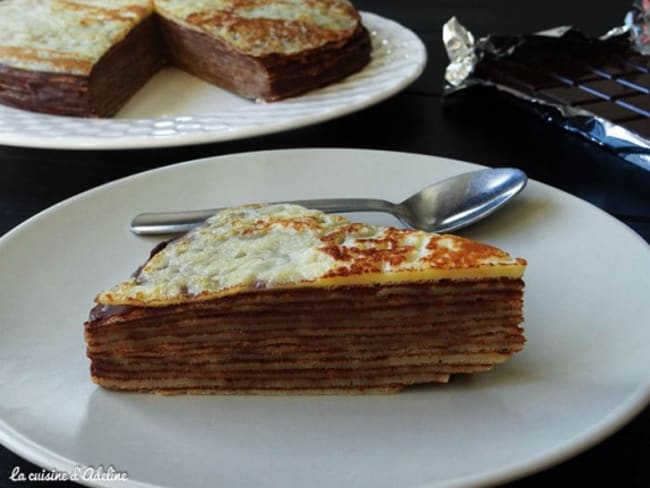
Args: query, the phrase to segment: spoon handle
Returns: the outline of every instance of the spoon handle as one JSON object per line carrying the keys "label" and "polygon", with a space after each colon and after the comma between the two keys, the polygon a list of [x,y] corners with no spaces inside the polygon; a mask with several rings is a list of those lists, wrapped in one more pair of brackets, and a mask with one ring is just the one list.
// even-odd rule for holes
{"label": "spoon handle", "polygon": [[[172,212],[161,212],[141,213],[134,218],[130,225],[130,230],[134,233],[140,235],[150,235],[173,234],[185,232],[199,225],[208,218],[224,208]],[[299,205],[329,213],[339,213],[361,211],[372,211],[393,213],[395,205],[385,200],[377,199],[351,198],[334,198],[332,199],[318,199],[286,201],[272,203],[286,203]]]}

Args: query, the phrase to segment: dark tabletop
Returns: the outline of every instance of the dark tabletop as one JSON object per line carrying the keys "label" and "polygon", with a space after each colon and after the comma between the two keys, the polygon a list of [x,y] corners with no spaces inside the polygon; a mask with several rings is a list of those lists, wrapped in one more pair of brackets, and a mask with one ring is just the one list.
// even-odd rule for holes
{"label": "dark tabletop", "polygon": [[[590,35],[599,35],[620,24],[632,3],[624,0],[592,1],[550,0],[536,3],[507,0],[356,0],[357,7],[395,20],[415,31],[426,44],[429,58],[425,73],[403,92],[377,105],[339,119],[283,133],[233,142],[167,149],[93,152],[25,149],[0,145],[0,236],[29,217],[66,198],[109,181],[153,168],[202,157],[256,150],[304,147],[342,147],[379,149],[412,152],[449,157],[492,166],[517,166],[526,171],[530,177],[566,191],[590,202],[619,219],[650,242],[650,172],[627,163],[612,153],[546,122],[493,94],[469,97],[451,106],[442,102],[442,79],[447,60],[441,42],[441,25],[453,15],[476,34],[496,33],[505,34],[529,33],[560,25],[574,25]],[[554,467],[507,485],[514,487],[546,486],[567,480],[579,480],[580,486],[650,487],[650,407],[646,409],[618,432],[585,452]],[[9,480],[12,469],[18,465],[23,473],[40,472],[41,468],[33,465],[0,446],[0,487],[29,486]],[[40,486],[74,486],[70,483],[41,483]]]}

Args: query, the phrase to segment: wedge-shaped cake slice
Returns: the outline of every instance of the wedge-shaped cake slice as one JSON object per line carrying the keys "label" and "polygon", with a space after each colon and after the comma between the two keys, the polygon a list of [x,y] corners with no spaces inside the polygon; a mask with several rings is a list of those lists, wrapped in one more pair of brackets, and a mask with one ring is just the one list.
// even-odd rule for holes
{"label": "wedge-shaped cake slice", "polygon": [[155,7],[160,17],[160,25],[170,59],[175,65],[205,80],[250,99],[272,101],[300,94],[339,80],[361,69],[370,61],[371,46],[369,33],[362,25],[359,14],[348,0],[155,0]]}
{"label": "wedge-shaped cake slice", "polygon": [[163,61],[157,22],[153,14],[153,6],[149,0],[6,0],[0,2],[0,103],[34,111],[65,115],[101,117],[115,114],[126,102],[161,66]]}
{"label": "wedge-shaped cake slice", "polygon": [[84,330],[93,381],[110,389],[164,393],[255,393],[268,394],[393,392],[416,383],[446,382],[453,373],[472,373],[487,370],[521,350],[525,341],[521,327],[525,261],[496,248],[456,236],[431,234],[415,230],[373,226],[293,205],[241,206],[216,214],[202,226],[155,249],[147,262],[129,279],[98,295]]}

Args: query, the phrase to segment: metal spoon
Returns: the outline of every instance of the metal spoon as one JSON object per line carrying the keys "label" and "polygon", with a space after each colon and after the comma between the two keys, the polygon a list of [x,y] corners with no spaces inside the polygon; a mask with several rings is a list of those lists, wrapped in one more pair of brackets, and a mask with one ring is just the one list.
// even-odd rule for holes
{"label": "metal spoon", "polygon": [[[397,204],[381,199],[342,198],[330,199],[298,200],[275,203],[292,203],[330,213],[338,213],[362,211],[372,211],[385,212],[392,214],[409,226],[431,232],[450,232],[472,224],[497,210],[526,186],[527,177],[522,170],[511,168],[497,168],[480,170],[462,174],[442,180],[423,189],[402,202]],[[214,209],[174,212],[143,213],[136,216],[131,223],[130,228],[133,233],[141,235],[172,234],[185,232],[199,225],[206,219],[222,209]]]}

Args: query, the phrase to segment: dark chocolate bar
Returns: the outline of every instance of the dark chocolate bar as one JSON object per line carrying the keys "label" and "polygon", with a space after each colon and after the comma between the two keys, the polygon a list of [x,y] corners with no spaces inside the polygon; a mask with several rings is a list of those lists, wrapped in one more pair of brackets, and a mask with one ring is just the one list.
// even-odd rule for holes
{"label": "dark chocolate bar", "polygon": [[[525,57],[522,52],[509,58],[499,58],[487,56],[477,64],[473,77],[526,92],[530,97],[547,102],[575,107],[611,121],[638,121],[650,117],[650,59],[639,55],[620,43],[605,43],[601,46],[584,38],[582,46],[577,47],[578,40],[574,36],[569,48],[562,52],[561,39],[545,40],[528,47]],[[650,124],[638,124],[627,125],[640,135],[650,138]],[[577,60],[571,56],[580,56]]]}
{"label": "dark chocolate bar", "polygon": [[[471,48],[476,61],[469,75],[460,81],[447,78],[446,95],[451,96],[475,85],[491,86],[510,94],[515,99],[531,107],[545,119],[553,121],[574,132],[580,133],[592,140],[617,152],[621,157],[650,170],[650,56],[644,56],[635,51],[628,35],[611,36],[605,39],[592,39],[573,29],[555,33],[515,37],[491,36],[481,39]],[[457,30],[459,38],[471,40],[471,36],[463,37],[462,26],[450,22],[445,28]]]}

